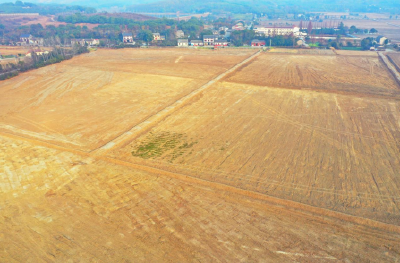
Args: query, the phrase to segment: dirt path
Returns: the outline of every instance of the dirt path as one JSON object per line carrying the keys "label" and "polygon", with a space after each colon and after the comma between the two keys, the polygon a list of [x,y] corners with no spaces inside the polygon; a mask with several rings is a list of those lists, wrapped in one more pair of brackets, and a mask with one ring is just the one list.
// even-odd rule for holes
{"label": "dirt path", "polygon": [[393,65],[389,60],[382,52],[378,52],[379,56],[387,67],[392,75],[393,75],[400,87],[400,75],[399,73]]}
{"label": "dirt path", "polygon": [[173,103],[172,105],[168,106],[157,113],[151,116],[142,122],[136,125],[129,130],[123,133],[111,141],[97,149],[91,152],[94,154],[99,155],[103,155],[112,149],[124,142],[129,141],[148,131],[157,125],[161,121],[189,103],[195,99],[214,84],[236,70],[254,59],[261,54],[261,50],[243,61],[237,64],[233,67],[218,76],[192,92],[178,100]]}

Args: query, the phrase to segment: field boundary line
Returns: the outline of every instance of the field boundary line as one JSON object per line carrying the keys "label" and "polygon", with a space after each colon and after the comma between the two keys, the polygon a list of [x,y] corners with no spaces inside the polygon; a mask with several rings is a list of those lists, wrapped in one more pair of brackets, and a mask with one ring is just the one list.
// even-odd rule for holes
{"label": "field boundary line", "polygon": [[155,114],[150,116],[141,122],[135,125],[127,131],[121,134],[102,146],[90,152],[99,155],[103,155],[105,154],[117,146],[127,141],[131,141],[141,135],[153,128],[159,123],[178,110],[182,108],[200,96],[206,90],[229,74],[235,71],[241,67],[245,64],[251,62],[255,58],[260,55],[262,51],[260,50],[244,60],[209,81],[205,84],[179,99],[170,105],[159,111]]}
{"label": "field boundary line", "polygon": [[271,205],[281,206],[287,209],[305,214],[309,213],[313,216],[321,218],[328,217],[338,220],[341,220],[358,225],[365,226],[400,234],[400,226],[385,223],[371,219],[347,214],[340,212],[327,209],[326,208],[316,207],[298,202],[279,198],[257,192],[242,189],[221,183],[216,182],[203,179],[177,172],[171,172],[158,168],[152,167],[147,165],[137,164],[117,159],[108,156],[94,155],[90,153],[77,150],[70,149],[52,144],[32,139],[17,135],[0,132],[0,136],[18,140],[26,141],[36,145],[72,153],[82,156],[87,157],[117,165],[128,167],[147,172],[151,174],[162,175],[178,180],[193,184],[206,186],[216,190],[220,190],[237,194],[259,200],[267,202]]}
{"label": "field boundary line", "polygon": [[400,89],[400,74],[397,70],[393,65],[391,61],[389,60],[387,56],[380,52],[378,52],[379,57],[380,59],[383,63],[388,71],[389,71],[396,81],[397,84]]}

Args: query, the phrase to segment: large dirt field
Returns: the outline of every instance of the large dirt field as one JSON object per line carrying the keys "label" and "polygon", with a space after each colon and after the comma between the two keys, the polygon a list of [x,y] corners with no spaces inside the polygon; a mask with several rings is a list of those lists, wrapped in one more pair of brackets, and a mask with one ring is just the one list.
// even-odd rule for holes
{"label": "large dirt field", "polygon": [[397,70],[398,70],[400,74],[400,53],[388,53],[387,56],[388,56],[392,59],[393,63],[397,66]]}
{"label": "large dirt field", "polygon": [[370,57],[369,55],[364,57],[342,56],[330,56],[296,55],[268,54],[268,53],[258,57],[254,62],[242,68],[227,78],[227,81],[232,82],[262,86],[303,89],[310,89],[321,90],[329,92],[335,92],[357,94],[361,96],[371,95],[390,96],[399,96],[400,92],[396,83],[391,77],[383,64],[379,61],[378,57]]}
{"label": "large dirt field", "polygon": [[0,83],[0,96],[8,99],[0,104],[0,130],[37,138],[43,140],[50,140],[56,143],[83,150],[92,150],[103,145],[123,132],[174,102],[194,89],[204,84],[214,77],[245,58],[255,51],[220,51],[216,54],[212,51],[206,51],[186,50],[182,51],[168,50],[127,50],[121,51],[101,50],[64,63],[51,66],[23,74],[6,82]]}
{"label": "large dirt field", "polygon": [[121,50],[100,50],[55,65],[24,73],[12,79],[0,82],[0,249],[0,262],[317,262],[400,262],[400,88],[381,61],[375,56],[308,52],[276,53],[229,49],[216,51],[187,49],[125,49]]}

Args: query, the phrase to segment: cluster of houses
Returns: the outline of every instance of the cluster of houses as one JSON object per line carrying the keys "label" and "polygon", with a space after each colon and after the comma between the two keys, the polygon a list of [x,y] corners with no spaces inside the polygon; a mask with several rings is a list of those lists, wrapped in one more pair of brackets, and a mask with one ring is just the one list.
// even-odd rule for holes
{"label": "cluster of houses", "polygon": [[[20,37],[20,41],[16,43],[19,46],[44,46],[44,39],[42,38],[33,37],[31,34],[22,34]],[[100,40],[98,39],[71,39],[71,46],[73,46],[76,44],[83,46],[96,46],[100,44]]]}
{"label": "cluster of houses", "polygon": [[[129,32],[125,32],[121,34],[123,38],[122,40],[124,44],[129,44],[134,45],[137,43],[134,40],[135,37],[138,37]],[[153,33],[153,41],[163,41],[165,40],[165,36],[164,36],[159,33]],[[183,35],[184,35],[183,31],[179,30],[180,31],[181,31]],[[178,34],[178,31],[177,32]]]}
{"label": "cluster of houses", "polygon": [[44,39],[42,38],[38,38],[34,37],[30,34],[22,34],[20,37],[20,41],[16,43],[18,44],[16,45],[23,46],[43,46],[44,44]]}
{"label": "cluster of houses", "polygon": [[177,43],[178,47],[187,47],[192,46],[196,47],[200,46],[211,47],[225,47],[229,46],[229,42],[225,39],[221,38],[217,35],[204,35],[202,40],[200,40],[178,39]]}

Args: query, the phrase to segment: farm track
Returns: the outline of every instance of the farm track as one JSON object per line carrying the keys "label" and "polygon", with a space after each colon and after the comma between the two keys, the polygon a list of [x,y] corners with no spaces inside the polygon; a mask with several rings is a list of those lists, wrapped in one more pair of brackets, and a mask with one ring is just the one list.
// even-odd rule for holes
{"label": "farm track", "polygon": [[177,172],[173,172],[158,168],[141,164],[137,164],[102,155],[85,152],[78,150],[71,149],[46,142],[28,138],[23,136],[0,132],[0,136],[6,137],[11,139],[29,142],[35,145],[75,154],[83,157],[87,157],[118,165],[136,169],[154,174],[161,175],[189,183],[211,187],[216,190],[221,190],[267,202],[274,205],[283,206],[288,209],[301,213],[311,213],[323,218],[328,217],[364,226],[375,228],[386,231],[394,232],[400,234],[400,226],[388,224],[367,218],[355,216],[305,204],[289,200],[278,198],[257,192],[247,190],[235,187],[230,185],[191,176]]}
{"label": "farm track", "polygon": [[145,120],[131,128],[117,137],[95,150],[91,151],[93,153],[97,155],[101,155],[105,154],[114,148],[122,144],[127,141],[131,141],[136,138],[153,128],[160,122],[181,108],[185,106],[193,101],[214,84],[220,80],[224,79],[227,75],[231,74],[238,69],[244,66],[260,55],[262,51],[258,51],[258,52],[241,62],[237,64],[231,68],[208,82],[202,86],[176,101],[155,114],[145,119]]}
{"label": "farm track", "polygon": [[378,52],[379,56],[379,57],[384,65],[385,65],[387,69],[391,74],[396,81],[398,85],[399,89],[400,87],[400,72],[398,72],[398,71],[395,64],[394,65],[393,60],[390,59],[381,52]]}

